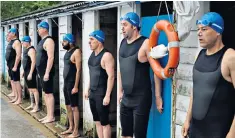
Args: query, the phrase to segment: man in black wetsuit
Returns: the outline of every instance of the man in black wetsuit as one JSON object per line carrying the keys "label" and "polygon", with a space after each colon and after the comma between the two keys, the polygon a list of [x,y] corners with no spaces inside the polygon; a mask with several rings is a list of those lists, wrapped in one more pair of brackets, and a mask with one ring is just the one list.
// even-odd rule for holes
{"label": "man in black wetsuit", "polygon": [[90,78],[89,84],[87,89],[86,90],[85,97],[87,100],[89,95],[90,108],[93,116],[93,120],[95,121],[97,133],[99,138],[111,138],[111,127],[109,123],[109,107],[111,94],[114,84],[114,68],[115,64],[114,59],[111,53],[107,51],[104,47],[105,35],[102,30],[96,30],[89,35],[90,37],[89,44],[92,51],[93,51],[88,61],[89,70]]}
{"label": "man in black wetsuit", "polygon": [[229,48],[223,44],[222,39],[222,35],[224,28],[224,22],[222,17],[217,13],[213,12],[209,12],[204,15],[201,19],[197,21],[198,31],[198,36],[201,48],[203,48],[200,52],[194,65],[193,72],[193,89],[190,100],[190,103],[186,120],[182,128],[182,133],[183,137],[189,136],[191,138],[235,138],[235,120],[234,116],[235,110],[235,52],[233,49]]}
{"label": "man in black wetsuit", "polygon": [[14,97],[10,102],[17,105],[21,103],[22,101],[22,90],[20,82],[20,74],[21,58],[22,48],[20,40],[18,38],[18,30],[15,28],[11,28],[8,33],[6,38],[9,43],[6,49],[6,54],[5,56],[7,64],[8,69],[8,73],[11,79],[12,93],[8,96],[14,96]]}
{"label": "man in black wetsuit", "polygon": [[38,44],[36,48],[36,65],[37,71],[40,77],[41,85],[42,83],[42,88],[45,93],[45,95],[44,97],[47,109],[47,116],[39,120],[40,121],[43,123],[49,123],[55,121],[54,114],[54,104],[53,85],[53,77],[55,72],[54,71],[54,52],[55,46],[54,41],[50,35],[49,37],[49,25],[47,22],[43,21],[38,24],[38,33],[41,38],[41,40]]}
{"label": "man in black wetsuit", "polygon": [[81,53],[80,49],[75,46],[75,40],[72,34],[65,34],[63,37],[63,41],[62,43],[63,49],[67,50],[67,51],[64,56],[64,69],[63,73],[64,81],[64,91],[65,103],[67,111],[67,113],[69,121],[69,129],[61,133],[63,135],[71,133],[73,133],[67,137],[70,138],[74,138],[79,136],[78,130],[79,124],[79,108],[78,110],[79,98],[78,94],[79,90],[79,85],[81,69],[81,61],[82,61],[81,57]]}
{"label": "man in black wetsuit", "polygon": [[35,66],[36,64],[36,51],[34,47],[34,46],[31,45],[31,38],[28,36],[24,36],[22,39],[22,44],[25,48],[24,52],[23,53],[23,61],[24,77],[28,90],[30,93],[30,95],[33,94],[35,99],[35,105],[34,107],[32,101],[31,104],[28,108],[25,109],[33,108],[34,109],[30,112],[37,112],[39,109],[39,93],[37,89],[36,76],[37,74]]}
{"label": "man in black wetsuit", "polygon": [[[120,107],[120,117],[122,130],[122,134],[123,138],[128,138],[133,137],[133,133],[136,138],[147,138],[147,130],[150,110],[152,103],[152,96],[150,74],[150,66],[148,62],[148,46],[149,40],[145,37],[140,35],[139,30],[140,32],[140,20],[138,15],[133,12],[129,12],[121,18],[122,31],[124,38],[121,43],[119,51],[119,56],[120,70],[118,73],[119,86],[118,93],[118,102],[121,102]],[[160,79],[154,75],[155,84],[155,88],[156,104],[159,112],[162,113],[161,83]]]}

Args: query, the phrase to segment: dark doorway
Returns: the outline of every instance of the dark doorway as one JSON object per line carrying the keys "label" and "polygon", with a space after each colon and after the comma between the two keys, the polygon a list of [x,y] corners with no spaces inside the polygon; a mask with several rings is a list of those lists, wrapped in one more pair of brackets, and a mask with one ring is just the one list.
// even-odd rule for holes
{"label": "dark doorway", "polygon": [[55,75],[53,76],[54,84],[53,92],[55,100],[55,115],[57,119],[57,116],[59,120],[60,112],[60,102],[59,85],[59,33],[58,22],[58,18],[52,18],[51,21],[52,33],[52,37],[54,41],[55,45],[55,49],[54,62],[54,69]]}
{"label": "dark doorway", "polygon": [[[83,26],[82,19],[82,15],[83,14],[80,13],[72,15],[72,34],[74,35],[75,39],[75,44],[82,52],[82,34]],[[79,106],[78,104],[80,118],[79,121],[79,126],[83,126],[83,84],[82,86],[83,74],[81,69],[81,72],[79,84]],[[79,128],[82,132],[83,127],[79,127]],[[82,67],[81,68],[82,70]]]}
{"label": "dark doorway", "polygon": [[29,36],[29,22],[26,22],[25,25],[25,35],[28,36]]}
{"label": "dark doorway", "polygon": [[100,30],[102,30],[105,34],[105,38],[104,47],[113,55],[115,62],[115,80],[113,90],[111,95],[110,106],[110,112],[109,116],[110,120],[110,124],[112,128],[112,137],[116,137],[116,132],[117,114],[117,75],[116,77],[117,71],[117,31],[117,8],[112,8],[110,9],[100,10],[99,12],[100,26]]}
{"label": "dark doorway", "polygon": [[225,46],[235,49],[235,45],[234,36],[233,34],[235,29],[235,19],[233,14],[235,13],[235,2],[233,1],[217,1],[213,2],[210,2],[210,11],[212,12],[216,12],[220,14],[223,17],[224,21],[224,31],[222,35],[223,42]]}

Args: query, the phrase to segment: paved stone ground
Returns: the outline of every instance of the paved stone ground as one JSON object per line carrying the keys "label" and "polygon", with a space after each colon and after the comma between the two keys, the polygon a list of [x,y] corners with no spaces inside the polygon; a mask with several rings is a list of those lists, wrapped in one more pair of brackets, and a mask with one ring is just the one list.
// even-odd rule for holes
{"label": "paved stone ground", "polygon": [[[40,124],[46,128],[48,132],[50,132],[52,133],[48,136],[46,136],[50,138],[54,137],[56,138],[57,137],[64,138],[68,136],[69,135],[60,135],[61,132],[64,131],[61,127],[63,127],[64,126],[59,126],[59,121],[57,121],[55,122],[42,125],[44,124]],[[13,107],[18,107],[20,111],[24,113],[22,114],[28,114],[28,115],[30,119],[35,121],[39,123],[37,120],[44,117],[46,113],[41,110],[39,112],[35,113],[30,113],[29,110],[25,110],[25,108],[29,106],[29,104],[30,104],[28,100],[23,100],[22,104],[21,104],[18,106],[14,105]],[[1,102],[2,101],[4,101],[8,106],[8,108],[13,108],[9,106],[7,100],[8,102],[9,97],[5,96],[11,92],[11,90],[5,85],[1,84],[0,89],[1,87],[1,97],[5,97],[6,98],[1,98]],[[81,135],[82,134],[82,130],[81,127],[79,131]],[[17,136],[18,137],[11,136],[9,137],[12,138],[20,138]],[[78,138],[87,138],[84,136],[82,136]],[[5,118],[2,114],[1,117],[1,118]],[[6,106],[2,104],[2,102],[1,103],[1,106]],[[2,113],[4,112],[3,109],[1,109]],[[29,138],[24,136],[23,136],[23,138]],[[16,118],[19,116],[13,116]],[[34,136],[34,138],[37,138],[37,136]],[[5,136],[4,135],[0,135],[3,136],[5,138]],[[32,138],[32,136],[28,137],[31,138]],[[1,128],[2,134],[3,132]],[[26,122],[28,119],[27,117]],[[1,126],[3,126],[2,123]],[[17,112],[16,110],[15,112]],[[9,131],[11,131],[10,129]],[[21,136],[19,137],[21,138]],[[6,138],[8,138],[7,136]],[[41,138],[40,136],[39,138]]]}
{"label": "paved stone ground", "polygon": [[0,120],[1,122],[1,137],[4,138],[46,138],[39,130],[39,129],[30,124],[23,116],[16,111],[11,108],[6,101],[2,98],[0,98],[1,106],[1,116]]}

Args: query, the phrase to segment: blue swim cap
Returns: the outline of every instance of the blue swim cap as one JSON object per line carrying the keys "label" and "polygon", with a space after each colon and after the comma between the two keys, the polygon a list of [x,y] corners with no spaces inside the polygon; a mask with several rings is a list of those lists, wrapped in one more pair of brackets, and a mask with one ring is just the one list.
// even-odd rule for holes
{"label": "blue swim cap", "polygon": [[99,30],[97,30],[95,31],[89,34],[91,35],[88,35],[96,38],[96,39],[102,43],[104,43],[105,39],[105,35],[103,31]]}
{"label": "blue swim cap", "polygon": [[23,42],[31,42],[31,38],[29,36],[25,36],[20,40]]}
{"label": "blue swim cap", "polygon": [[63,41],[68,41],[70,43],[74,43],[75,41],[74,36],[72,34],[68,33],[69,34],[65,34],[63,37]]}
{"label": "blue swim cap", "polygon": [[209,12],[205,14],[205,16],[204,14],[200,20],[197,20],[196,24],[199,25],[197,24],[202,24],[202,25],[211,27],[212,29],[221,34],[222,34],[222,33],[224,29],[224,21],[222,17],[220,16],[221,15],[215,12]]}
{"label": "blue swim cap", "polygon": [[12,33],[13,33],[17,34],[18,30],[16,28],[12,28],[7,32]]}
{"label": "blue swim cap", "polygon": [[130,12],[124,15],[124,16],[120,18],[121,22],[123,20],[125,20],[132,24],[133,26],[140,27],[140,20],[139,16],[135,13],[134,12]]}
{"label": "blue swim cap", "polygon": [[43,21],[39,23],[37,27],[40,28],[44,28],[48,30],[49,30],[49,24],[47,22]]}

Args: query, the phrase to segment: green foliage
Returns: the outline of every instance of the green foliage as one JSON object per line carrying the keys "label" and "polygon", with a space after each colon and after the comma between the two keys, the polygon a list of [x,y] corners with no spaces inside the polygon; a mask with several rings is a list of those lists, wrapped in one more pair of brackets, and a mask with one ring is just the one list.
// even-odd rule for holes
{"label": "green foliage", "polygon": [[26,13],[31,12],[42,9],[50,7],[64,2],[60,1],[2,1],[1,4],[1,20],[2,20],[14,17],[19,16]]}

